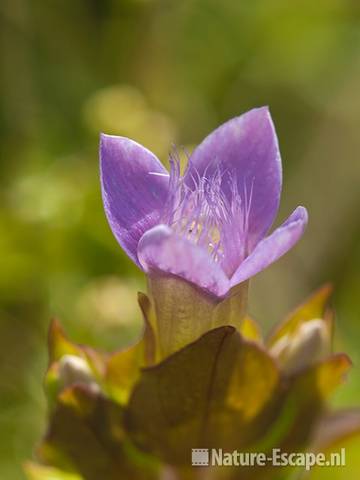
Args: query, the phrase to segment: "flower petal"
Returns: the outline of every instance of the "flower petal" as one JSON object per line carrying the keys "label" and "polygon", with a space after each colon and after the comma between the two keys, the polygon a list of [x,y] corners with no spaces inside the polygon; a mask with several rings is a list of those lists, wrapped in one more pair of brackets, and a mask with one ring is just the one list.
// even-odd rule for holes
{"label": "flower petal", "polygon": [[202,248],[175,233],[167,225],[158,225],[145,233],[139,242],[138,251],[138,257],[142,267],[148,273],[154,272],[170,274],[181,278],[191,283],[210,294],[220,297],[225,296],[229,289],[229,279],[221,268],[220,265],[213,261],[207,252]]}
{"label": "flower petal", "polygon": [[231,279],[231,285],[232,287],[248,279],[264,269],[283,255],[295,245],[302,235],[306,226],[308,218],[307,210],[303,207],[299,205],[286,221],[269,236],[258,243],[254,250],[241,264]]}
{"label": "flower petal", "polygon": [[250,111],[223,124],[213,132],[195,149],[190,158],[189,167],[186,173],[186,183],[191,186],[192,179],[203,175],[209,176],[217,169],[227,174],[227,181],[223,181],[222,187],[226,196],[230,195],[229,180],[229,175],[236,178],[237,188],[244,200],[251,203],[249,211],[248,224],[248,238],[250,251],[266,233],[272,224],[277,213],[280,198],[282,179],[282,172],[281,161],[276,133],[268,108],[262,107]]}
{"label": "flower petal", "polygon": [[102,134],[100,144],[100,161],[102,193],[105,212],[114,235],[122,247],[132,260],[139,265],[137,257],[137,245],[144,232],[154,226],[159,221],[159,212],[167,198],[168,184],[168,173],[154,154],[134,141],[126,138]]}

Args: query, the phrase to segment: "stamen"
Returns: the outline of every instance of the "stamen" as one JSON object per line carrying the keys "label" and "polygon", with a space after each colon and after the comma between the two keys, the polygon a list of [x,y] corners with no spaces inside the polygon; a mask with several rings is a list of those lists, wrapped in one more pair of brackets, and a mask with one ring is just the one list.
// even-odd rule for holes
{"label": "stamen", "polygon": [[169,225],[175,232],[207,250],[213,260],[220,263],[226,273],[230,277],[244,258],[248,255],[248,229],[253,193],[254,179],[251,180],[249,193],[247,184],[245,181],[241,192],[235,174],[219,165],[210,164],[201,176],[197,170],[193,171],[189,181],[185,184],[184,177],[180,173],[180,160],[177,152],[174,148],[170,156],[169,194],[163,210],[161,221]]}

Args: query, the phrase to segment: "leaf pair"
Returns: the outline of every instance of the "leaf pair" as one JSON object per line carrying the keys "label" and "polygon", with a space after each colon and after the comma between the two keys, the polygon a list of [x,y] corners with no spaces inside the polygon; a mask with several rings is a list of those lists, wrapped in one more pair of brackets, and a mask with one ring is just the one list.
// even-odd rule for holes
{"label": "leaf pair", "polygon": [[[276,446],[286,451],[320,450],[345,437],[360,432],[360,417],[358,411],[329,414],[326,399],[341,382],[351,363],[345,354],[327,354],[321,359],[313,357],[304,331],[316,321],[331,336],[333,327],[331,314],[325,309],[330,289],[326,287],[317,292],[282,323],[266,340],[262,338],[258,324],[247,316],[238,328],[226,324],[210,330],[163,360],[159,359],[158,339],[154,314],[148,297],[140,293],[139,302],[144,315],[145,327],[142,339],[135,345],[124,350],[109,354],[72,343],[56,322],[52,324],[49,337],[50,364],[45,382],[51,406],[49,428],[37,454],[42,465],[27,464],[27,472],[30,480],[100,480],[149,480],[158,478],[165,464],[177,471],[181,478],[192,479],[196,473],[190,466],[191,448],[221,448],[225,451],[269,451]],[[280,472],[243,468],[240,473],[230,468],[221,473],[221,478],[262,479],[275,477]],[[293,356],[306,347],[307,362],[286,368],[288,360],[303,359],[304,355]],[[217,478],[218,472],[212,469],[210,478]]]}

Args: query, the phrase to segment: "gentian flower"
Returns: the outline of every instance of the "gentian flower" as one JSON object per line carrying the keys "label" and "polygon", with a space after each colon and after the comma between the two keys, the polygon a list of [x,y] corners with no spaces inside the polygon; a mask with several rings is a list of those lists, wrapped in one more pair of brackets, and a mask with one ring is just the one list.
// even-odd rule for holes
{"label": "gentian flower", "polygon": [[264,269],[292,248],[302,235],[307,222],[307,212],[304,207],[298,206],[285,222],[267,237],[268,231],[277,215],[282,183],[282,169],[277,137],[268,108],[263,107],[252,110],[223,124],[208,136],[191,154],[184,175],[180,174],[179,160],[176,154],[171,155],[170,174],[152,152],[128,138],[102,134],[100,148],[102,192],[106,215],[114,235],[129,257],[150,276],[168,276],[180,278],[196,287],[205,293],[218,299],[226,298],[235,287]]}

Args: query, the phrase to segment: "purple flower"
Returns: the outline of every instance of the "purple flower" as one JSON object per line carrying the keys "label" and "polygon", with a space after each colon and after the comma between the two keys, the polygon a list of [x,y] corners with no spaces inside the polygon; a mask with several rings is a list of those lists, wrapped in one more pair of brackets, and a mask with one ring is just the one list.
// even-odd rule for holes
{"label": "purple flower", "polygon": [[292,248],[302,235],[307,222],[307,210],[300,205],[281,226],[266,237],[278,211],[282,180],[282,168],[277,138],[268,108],[258,108],[250,111],[225,123],[209,135],[191,154],[184,175],[180,174],[179,161],[176,154],[172,154],[170,174],[163,166],[153,153],[130,139],[102,134],[100,147],[102,192],[106,215],[116,239],[132,260],[149,275],[169,275],[181,278],[218,298],[224,298],[232,288],[261,271]]}

